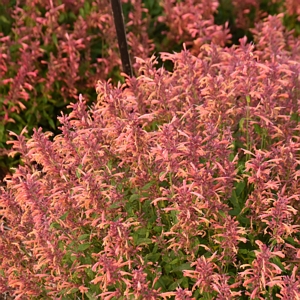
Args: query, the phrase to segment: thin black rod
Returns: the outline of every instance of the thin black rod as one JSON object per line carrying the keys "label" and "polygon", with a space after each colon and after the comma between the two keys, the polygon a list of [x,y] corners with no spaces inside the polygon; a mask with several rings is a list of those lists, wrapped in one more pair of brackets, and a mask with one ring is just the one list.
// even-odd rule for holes
{"label": "thin black rod", "polygon": [[129,54],[125,28],[123,15],[122,10],[122,8],[120,0],[111,0],[111,4],[112,8],[114,21],[118,40],[120,54],[121,56],[122,65],[124,73],[131,77],[133,76],[132,68]]}

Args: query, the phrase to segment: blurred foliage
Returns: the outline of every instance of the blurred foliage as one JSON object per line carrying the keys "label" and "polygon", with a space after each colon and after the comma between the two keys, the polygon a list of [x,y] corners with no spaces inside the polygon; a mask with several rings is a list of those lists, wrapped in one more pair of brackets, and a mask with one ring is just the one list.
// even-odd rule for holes
{"label": "blurred foliage", "polygon": [[[18,162],[3,155],[8,148],[6,144],[9,130],[18,133],[27,125],[28,132],[27,136],[32,135],[32,129],[36,127],[42,127],[44,131],[51,131],[55,134],[59,134],[57,117],[61,112],[65,114],[69,112],[67,105],[76,100],[79,93],[84,94],[90,106],[97,97],[94,87],[97,79],[105,80],[111,77],[113,83],[124,82],[124,78],[120,74],[120,66],[115,39],[112,35],[113,29],[109,20],[109,8],[94,0],[79,1],[74,5],[70,5],[70,1],[54,1],[55,6],[50,9],[44,5],[42,0],[33,7],[26,1],[3,0],[0,6],[0,38],[10,37],[10,42],[5,41],[8,49],[0,48],[0,77],[15,80],[22,66],[22,53],[27,51],[35,42],[40,43],[40,52],[35,55],[30,63],[34,65],[31,71],[38,70],[38,76],[26,80],[32,85],[33,89],[24,89],[29,96],[25,101],[21,96],[18,100],[26,109],[15,109],[15,101],[7,102],[8,95],[13,90],[13,84],[1,84],[0,89],[0,146],[3,150],[0,159],[0,166],[4,175],[10,167],[15,166]],[[167,14],[164,8],[164,4],[174,5],[185,4],[185,1],[160,1],[145,0],[135,2],[134,6],[130,1],[123,1],[124,18],[126,23],[139,19],[138,23],[128,26],[128,31],[138,32],[139,28],[136,24],[142,24],[146,26],[149,41],[153,41],[154,46],[146,49],[144,53],[144,58],[161,51],[181,51],[183,41],[177,42],[169,40],[166,34],[170,29],[168,23],[160,22],[159,18]],[[249,6],[249,12],[246,16],[248,27],[242,28],[237,23],[241,8],[232,0],[219,0],[218,11],[214,14],[215,24],[224,25],[228,20],[232,44],[238,44],[240,38],[246,35],[249,41],[254,41],[250,30],[258,19],[285,11],[285,1],[272,1],[264,0],[258,1],[259,13],[253,6]],[[77,56],[78,70],[72,71],[70,79],[65,73],[58,74],[67,66],[72,67],[72,61],[68,61],[61,69],[58,62],[69,59],[68,52],[62,52],[62,43],[67,42],[65,37],[59,34],[63,32],[70,35],[80,32],[78,22],[79,18],[88,24],[86,28],[82,48],[75,46],[74,52]],[[285,26],[290,30],[294,29],[296,34],[300,34],[300,24],[297,13],[292,14],[285,13],[283,21]],[[46,18],[52,8],[53,17],[57,18],[57,28],[48,29],[43,25],[39,34],[36,34],[41,23],[33,17]],[[140,46],[133,42],[136,47],[131,47],[132,57],[141,55],[141,49],[135,54],[135,50],[144,46],[149,42],[142,35],[136,38],[140,40]],[[27,25],[33,31],[29,41],[17,27]],[[54,63],[58,63],[54,68],[50,77],[56,78],[47,89],[45,87],[49,78],[49,66]],[[172,71],[173,65],[170,61],[164,63],[158,58],[158,67],[163,65],[168,70]],[[92,24],[90,19],[96,16],[105,16],[98,24]],[[3,121],[5,113],[6,108],[11,122]],[[51,30],[51,40],[47,41],[47,30]],[[139,17],[141,3],[145,9]],[[16,11],[17,5],[22,8],[24,12]],[[59,4],[65,4],[65,9],[59,8]],[[28,55],[34,55],[31,48]],[[77,41],[81,37],[77,33]],[[140,27],[142,32],[146,27]],[[9,58],[4,57],[8,52]],[[130,19],[130,12],[134,15]],[[72,38],[76,44],[76,38]]]}

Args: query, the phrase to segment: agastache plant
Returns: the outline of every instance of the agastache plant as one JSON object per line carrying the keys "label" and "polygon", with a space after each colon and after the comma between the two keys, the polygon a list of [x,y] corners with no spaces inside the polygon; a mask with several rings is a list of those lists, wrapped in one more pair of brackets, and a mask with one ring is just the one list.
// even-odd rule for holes
{"label": "agastache plant", "polygon": [[282,20],[280,15],[267,18],[260,26],[271,39],[269,44],[258,32],[254,33],[255,44],[247,42],[247,38],[240,39],[240,44],[228,49],[214,43],[201,45],[196,56],[184,46],[179,53],[162,53],[159,58],[174,65],[173,71],[168,71],[163,67],[157,68],[158,58],[154,56],[146,59],[138,58],[135,63],[137,77],[125,77],[125,83],[114,86],[110,81],[99,80],[96,86],[97,100],[89,107],[84,96],[79,95],[77,101],[69,105],[70,113],[58,116],[61,133],[55,136],[38,128],[29,139],[11,132],[13,149],[11,155],[19,153],[23,163],[7,177],[0,193],[1,234],[0,239],[0,291],[8,293],[17,299],[169,299],[266,299],[297,299],[299,295],[299,174],[300,149],[299,132],[299,89],[300,55],[298,39],[281,27],[273,27]]}

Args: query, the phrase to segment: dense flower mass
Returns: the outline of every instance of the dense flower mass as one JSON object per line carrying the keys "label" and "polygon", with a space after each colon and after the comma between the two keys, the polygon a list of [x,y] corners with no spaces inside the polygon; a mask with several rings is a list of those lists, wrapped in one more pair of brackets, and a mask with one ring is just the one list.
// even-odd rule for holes
{"label": "dense flower mass", "polygon": [[77,298],[97,299],[198,299],[202,296],[208,299],[267,299],[296,299],[300,296],[299,253],[300,147],[299,126],[300,102],[300,41],[282,27],[279,16],[269,17],[253,31],[255,44],[248,43],[246,38],[240,39],[240,45],[225,49],[215,43],[201,45],[196,56],[185,48],[179,53],[161,53],[161,59],[174,65],[173,71],[169,72],[164,67],[156,68],[157,60],[153,55],[150,59],[136,58],[137,75],[116,86],[110,82],[99,80],[96,89],[98,96],[96,101],[90,108],[82,95],[69,107],[72,112],[59,116],[61,134],[55,137],[39,128],[28,141],[22,135],[10,134],[14,137],[12,154],[20,152],[23,162],[12,175],[7,177],[0,193],[0,213],[2,217],[0,232],[0,292],[7,292],[19,299],[73,299]]}

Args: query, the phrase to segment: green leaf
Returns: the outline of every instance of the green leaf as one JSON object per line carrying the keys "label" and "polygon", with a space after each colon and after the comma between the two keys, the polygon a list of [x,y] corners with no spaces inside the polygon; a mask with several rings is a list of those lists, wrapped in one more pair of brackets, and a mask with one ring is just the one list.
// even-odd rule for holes
{"label": "green leaf", "polygon": [[58,42],[57,37],[55,33],[53,33],[52,36],[52,40],[56,47],[58,47]]}
{"label": "green leaf", "polygon": [[142,187],[142,190],[148,190],[154,183],[155,182],[150,182],[146,184],[146,185]]}
{"label": "green leaf", "polygon": [[182,264],[179,266],[173,268],[172,272],[176,272],[186,270],[192,270],[192,269],[189,263],[186,263]]}
{"label": "green leaf", "polygon": [[84,234],[80,236],[79,236],[78,240],[84,240],[89,237],[90,237],[90,234]]}
{"label": "green leaf", "polygon": [[21,45],[19,44],[13,44],[13,45],[9,47],[10,53],[17,52],[18,52],[21,47]]}
{"label": "green leaf", "polygon": [[241,213],[242,207],[241,209],[240,204],[236,194],[236,191],[233,191],[232,194],[231,198],[229,200],[230,202],[233,206],[233,210],[229,211],[230,215],[235,216],[239,215],[240,211]]}
{"label": "green leaf", "polygon": [[96,300],[99,298],[97,297],[93,294],[91,292],[87,292],[87,293],[84,294],[88,297],[89,300]]}
{"label": "green leaf", "polygon": [[161,276],[157,282],[158,287],[163,287],[161,288],[165,291],[169,290],[167,289],[167,285],[168,285],[172,283],[172,281],[169,276],[162,275],[164,276]]}
{"label": "green leaf", "polygon": [[64,14],[60,14],[58,19],[59,23],[63,23],[63,22],[65,19],[65,15]]}
{"label": "green leaf", "polygon": [[0,138],[1,142],[3,139],[5,130],[5,126],[2,124],[0,124]]}
{"label": "green leaf", "polygon": [[179,261],[179,259],[177,258],[173,260],[170,262],[170,265],[173,265],[178,263]]}
{"label": "green leaf", "polygon": [[241,249],[240,247],[239,252],[239,253],[244,254],[248,254],[249,250],[247,249]]}
{"label": "green leaf", "polygon": [[75,294],[78,290],[78,288],[73,288],[67,292],[69,293],[67,294]]}
{"label": "green leaf", "polygon": [[90,247],[90,243],[86,243],[84,244],[80,244],[77,249],[79,251],[83,251],[89,248]]}
{"label": "green leaf", "polygon": [[49,125],[50,125],[52,129],[56,129],[55,123],[54,123],[53,119],[49,118],[51,119],[48,119]]}
{"label": "green leaf", "polygon": [[238,219],[239,223],[245,226],[245,225],[248,226],[250,225],[250,219],[246,217],[242,216],[238,215],[240,216],[237,216],[237,221]]}
{"label": "green leaf", "polygon": [[181,287],[181,285],[183,278],[182,278],[178,280],[177,280],[173,283],[170,285],[168,289],[171,290],[171,291],[177,289],[175,288]]}
{"label": "green leaf", "polygon": [[80,164],[76,170],[76,176],[79,180],[81,176],[81,174],[80,169],[81,171],[83,166]]}
{"label": "green leaf", "polygon": [[74,21],[78,18],[77,17],[74,12],[70,12],[69,15],[70,19]]}
{"label": "green leaf", "polygon": [[254,127],[255,131],[258,135],[262,135],[262,129],[258,124],[254,124]]}
{"label": "green leaf", "polygon": [[84,9],[83,8],[79,8],[79,12],[80,16],[84,17],[85,15]]}
{"label": "green leaf", "polygon": [[151,253],[147,255],[146,256],[147,260],[153,262],[155,262],[156,263],[159,259],[161,255],[159,254],[161,253]]}
{"label": "green leaf", "polygon": [[54,222],[50,224],[50,229],[61,229],[61,227],[59,223],[55,222]]}
{"label": "green leaf", "polygon": [[86,1],[84,3],[84,9],[86,14],[89,14],[90,10],[90,3]]}
{"label": "green leaf", "polygon": [[285,267],[282,263],[279,257],[275,256],[272,258],[272,261],[283,271],[285,271],[286,268]]}
{"label": "green leaf", "polygon": [[62,215],[59,219],[64,221],[64,219],[65,221],[67,217],[69,213],[70,212],[66,212],[66,213]]}
{"label": "green leaf", "polygon": [[288,237],[287,236],[286,241],[292,245],[297,246],[298,246],[298,241],[297,243],[293,237]]}
{"label": "green leaf", "polygon": [[291,120],[295,121],[299,121],[299,114],[297,113],[292,113],[291,116]]}
{"label": "green leaf", "polygon": [[4,16],[2,14],[0,17],[0,23],[10,24],[9,20]]}
{"label": "green leaf", "polygon": [[147,238],[138,238],[137,243],[137,245],[148,245],[153,243],[151,239]]}
{"label": "green leaf", "polygon": [[111,209],[119,208],[120,207],[120,203],[118,202],[114,202],[116,203],[112,203],[109,207]]}
{"label": "green leaf", "polygon": [[236,186],[236,191],[235,189],[236,193],[236,196],[242,195],[241,194],[244,190],[246,186],[246,183],[243,181],[239,181],[241,182],[238,182]]}
{"label": "green leaf", "polygon": [[90,279],[93,279],[95,274],[90,268],[87,268],[84,270],[87,275]]}
{"label": "green leaf", "polygon": [[141,197],[137,194],[134,194],[130,196],[129,200],[130,202],[136,200],[140,198]]}
{"label": "green leaf", "polygon": [[140,228],[135,231],[137,232],[139,236],[146,236],[148,232],[148,229],[146,228]]}
{"label": "green leaf", "polygon": [[249,105],[251,100],[250,96],[248,94],[246,97],[247,104]]}
{"label": "green leaf", "polygon": [[246,119],[245,118],[241,118],[241,120],[239,122],[239,129],[240,127],[243,131],[244,127],[244,123]]}
{"label": "green leaf", "polygon": [[170,264],[169,266],[168,264],[164,266],[164,270],[166,274],[172,273],[171,272],[172,270]]}
{"label": "green leaf", "polygon": [[154,226],[153,230],[158,234],[160,235],[162,232],[163,228],[160,226]]}

